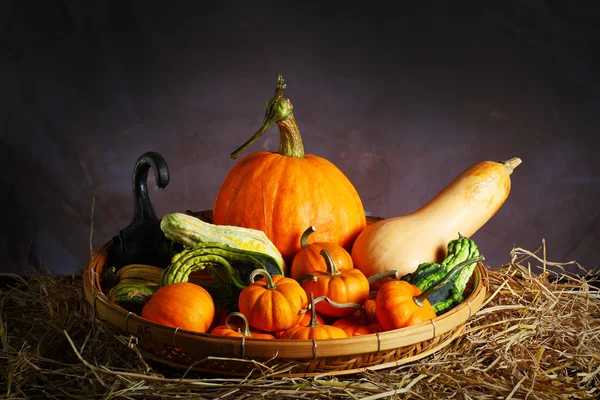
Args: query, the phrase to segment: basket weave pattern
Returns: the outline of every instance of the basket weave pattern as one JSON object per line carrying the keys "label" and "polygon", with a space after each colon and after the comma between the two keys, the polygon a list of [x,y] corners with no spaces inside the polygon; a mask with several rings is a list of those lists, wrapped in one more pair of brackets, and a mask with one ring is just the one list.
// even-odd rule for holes
{"label": "basket weave pattern", "polygon": [[110,302],[102,291],[102,277],[108,267],[106,263],[112,244],[108,242],[95,252],[85,268],[84,288],[87,301],[91,304],[96,316],[122,333],[136,337],[140,348],[146,357],[173,367],[188,368],[204,372],[243,376],[262,373],[256,362],[268,367],[287,366],[283,375],[288,376],[312,376],[325,373],[335,375],[354,373],[366,369],[380,369],[393,367],[425,357],[445,347],[461,334],[465,323],[481,306],[487,294],[487,274],[484,264],[478,263],[465,293],[465,301],[446,313],[428,322],[400,329],[374,334],[341,339],[319,340],[276,340],[223,337],[187,331],[162,325],[149,321]]}

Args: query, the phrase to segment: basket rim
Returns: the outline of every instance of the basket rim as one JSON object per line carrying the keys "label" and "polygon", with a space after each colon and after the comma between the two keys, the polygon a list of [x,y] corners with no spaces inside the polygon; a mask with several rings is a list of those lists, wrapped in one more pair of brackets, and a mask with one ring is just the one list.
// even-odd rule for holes
{"label": "basket rim", "polygon": [[301,360],[315,360],[323,358],[367,354],[396,349],[433,339],[454,329],[463,324],[480,309],[487,294],[488,282],[487,269],[483,263],[478,263],[472,276],[473,288],[468,297],[461,303],[448,312],[429,321],[398,329],[377,333],[338,339],[302,340],[245,338],[227,337],[185,330],[156,323],[124,309],[108,300],[100,285],[100,276],[113,241],[108,241],[94,252],[87,264],[83,275],[85,298],[91,305],[96,316],[128,334],[165,345],[186,349],[202,347],[204,352],[209,355],[237,358],[251,358],[262,359],[275,357],[284,359]]}

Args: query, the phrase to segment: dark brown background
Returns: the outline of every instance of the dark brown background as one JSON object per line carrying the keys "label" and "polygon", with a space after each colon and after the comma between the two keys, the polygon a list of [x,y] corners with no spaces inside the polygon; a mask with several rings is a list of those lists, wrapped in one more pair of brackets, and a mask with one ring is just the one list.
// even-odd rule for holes
{"label": "dark brown background", "polygon": [[[381,2],[344,3],[276,2],[262,4],[240,1],[208,2],[126,1],[53,1],[11,0],[0,3],[1,62],[0,67],[0,151],[3,221],[0,241],[1,271],[22,272],[41,263],[59,274],[73,272],[88,259],[91,200],[96,197],[93,247],[108,240],[130,221],[132,213],[130,178],[136,158],[149,149],[161,152],[170,166],[171,181],[165,192],[152,188],[151,196],[158,215],[186,209],[210,209],[219,186],[233,163],[227,156],[257,129],[279,73],[284,75],[308,152],[328,158],[339,166],[356,186],[368,211],[384,217],[406,214],[421,206],[468,166],[482,160],[499,160],[519,156],[524,162],[513,175],[513,189],[503,208],[474,236],[493,267],[507,262],[513,246],[536,250],[546,238],[549,260],[560,261],[577,260],[587,268],[598,266],[600,173],[597,139],[600,116],[600,15],[594,1],[557,1],[457,2],[446,1],[394,2],[394,8]],[[274,127],[251,150],[276,149],[278,136]]]}

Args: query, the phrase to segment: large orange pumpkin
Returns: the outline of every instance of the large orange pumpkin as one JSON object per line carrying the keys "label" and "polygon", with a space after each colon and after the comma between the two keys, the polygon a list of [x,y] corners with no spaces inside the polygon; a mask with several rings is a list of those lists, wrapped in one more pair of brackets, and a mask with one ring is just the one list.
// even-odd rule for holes
{"label": "large orange pumpkin", "polygon": [[161,287],[152,296],[142,309],[142,317],[149,320],[168,326],[175,327],[182,329],[204,333],[208,330],[214,318],[215,308],[211,295],[202,287],[192,283],[186,282],[180,282]]}
{"label": "large orange pumpkin", "polygon": [[274,123],[278,125],[280,133],[279,152],[260,151],[250,154],[237,163],[225,178],[217,194],[213,208],[213,223],[221,225],[232,225],[262,230],[279,250],[288,264],[300,249],[300,238],[306,227],[314,225],[317,229],[313,240],[336,243],[350,251],[356,237],[366,226],[366,219],[362,202],[355,188],[345,175],[331,162],[321,157],[305,153],[300,133],[292,111],[292,103],[283,97],[285,86],[280,75],[275,95],[268,103],[263,125],[253,137],[230,155],[233,160],[256,140]]}

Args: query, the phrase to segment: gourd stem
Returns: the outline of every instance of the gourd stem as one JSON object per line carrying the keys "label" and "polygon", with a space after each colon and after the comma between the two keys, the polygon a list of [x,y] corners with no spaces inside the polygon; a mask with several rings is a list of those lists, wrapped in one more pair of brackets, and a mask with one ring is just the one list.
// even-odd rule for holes
{"label": "gourd stem", "polygon": [[310,235],[316,231],[316,230],[315,226],[311,226],[305,230],[302,235],[300,240],[302,249],[308,246],[309,246],[308,239]]}
{"label": "gourd stem", "polygon": [[301,158],[304,157],[304,149],[298,126],[293,115],[293,107],[289,99],[282,98],[286,86],[281,75],[279,75],[275,95],[271,98],[267,104],[267,108],[263,123],[259,130],[246,142],[233,152],[232,152],[229,159],[234,160],[259,138],[273,123],[277,123],[280,133],[280,140],[279,153],[285,156]]}
{"label": "gourd stem", "polygon": [[325,261],[327,268],[327,275],[331,276],[335,276],[340,274],[340,273],[330,252],[326,249],[321,249],[320,254],[325,260]]}
{"label": "gourd stem", "polygon": [[236,330],[241,333],[245,336],[246,337],[250,337],[251,333],[249,328],[249,324],[247,319],[242,313],[236,312],[230,312],[232,313],[228,314],[225,320],[225,324],[226,328],[235,331],[237,331],[231,327],[228,322],[231,317],[235,316],[239,317],[243,320],[243,324],[244,324],[241,332],[240,332],[240,328]]}
{"label": "gourd stem", "polygon": [[394,279],[398,279],[400,278],[399,273],[397,270],[386,270],[388,271],[383,271],[375,274],[369,277],[368,281],[370,285],[379,280],[384,279],[389,277],[393,277]]}
{"label": "gourd stem", "polygon": [[262,275],[266,280],[266,288],[269,290],[273,290],[277,288],[271,276],[268,271],[261,269],[256,269],[254,270],[253,270],[249,277],[250,284],[254,283],[255,282],[254,278],[258,275]]}
{"label": "gourd stem", "polygon": [[522,163],[522,161],[520,158],[516,157],[510,159],[505,161],[501,161],[502,164],[506,166],[510,175],[514,170],[514,169]]}
{"label": "gourd stem", "polygon": [[[322,301],[325,301],[335,308],[348,308],[352,307],[360,310],[362,308],[359,304],[350,302],[346,303],[338,303],[330,299],[326,296],[321,296],[317,298],[311,304],[312,309],[312,313],[311,320],[315,315],[316,311],[314,305]],[[310,292],[311,299],[313,298],[313,294],[314,293]],[[316,326],[315,324],[310,326]],[[365,317],[366,319],[366,312]],[[315,322],[316,324],[316,317]]]}
{"label": "gourd stem", "polygon": [[425,301],[430,295],[438,290],[445,285],[450,281],[466,267],[474,263],[481,261],[486,259],[481,255],[468,259],[454,266],[449,273],[444,276],[438,283],[432,286],[418,295],[413,297],[414,302],[420,307],[422,307]]}

